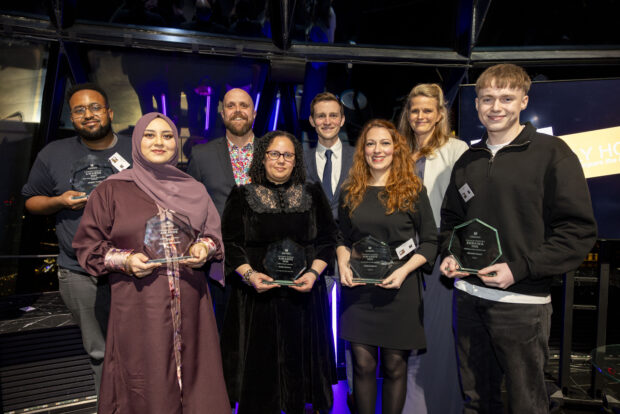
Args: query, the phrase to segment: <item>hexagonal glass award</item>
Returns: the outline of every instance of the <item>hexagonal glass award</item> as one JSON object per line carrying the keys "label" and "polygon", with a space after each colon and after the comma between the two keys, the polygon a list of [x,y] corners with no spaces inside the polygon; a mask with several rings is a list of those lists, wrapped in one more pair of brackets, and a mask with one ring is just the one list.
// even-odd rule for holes
{"label": "hexagonal glass award", "polygon": [[353,281],[357,283],[380,284],[391,272],[394,263],[391,257],[391,249],[388,244],[371,236],[366,237],[352,244],[350,260],[350,264],[353,274]]}
{"label": "hexagonal glass award", "polygon": [[476,218],[454,227],[452,232],[448,250],[454,257],[460,267],[459,271],[466,272],[472,274],[477,274],[479,270],[495,263],[502,256],[502,251],[497,229],[481,220]]}
{"label": "hexagonal glass award", "polygon": [[292,285],[296,284],[296,280],[302,275],[307,266],[305,248],[289,238],[284,239],[270,244],[267,249],[263,262],[267,275],[273,278],[274,282],[263,282],[269,284]]}
{"label": "hexagonal glass award", "polygon": [[146,263],[166,263],[183,260],[191,258],[188,254],[189,248],[196,239],[198,232],[191,227],[189,219],[183,215],[169,211],[166,214],[162,219],[159,214],[147,220],[145,232],[144,242],[146,254],[150,260]]}
{"label": "hexagonal glass award", "polygon": [[[73,166],[70,182],[73,190],[83,192],[87,194],[87,196],[96,188],[98,184],[114,173],[114,170],[107,160],[102,160],[91,154],[89,154],[76,162]],[[74,199],[81,198],[83,197],[74,197]]]}

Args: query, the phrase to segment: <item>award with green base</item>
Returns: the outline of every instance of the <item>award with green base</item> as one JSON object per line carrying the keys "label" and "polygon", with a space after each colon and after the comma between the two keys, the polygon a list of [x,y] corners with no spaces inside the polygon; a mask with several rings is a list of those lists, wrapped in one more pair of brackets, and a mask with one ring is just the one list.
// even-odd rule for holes
{"label": "award with green base", "polygon": [[[479,219],[476,218],[454,227],[449,244],[448,249],[459,265],[459,271],[466,272],[470,274],[478,274],[479,270],[495,263],[502,256],[502,251],[497,229]],[[493,276],[496,274],[490,274],[486,276]]]}

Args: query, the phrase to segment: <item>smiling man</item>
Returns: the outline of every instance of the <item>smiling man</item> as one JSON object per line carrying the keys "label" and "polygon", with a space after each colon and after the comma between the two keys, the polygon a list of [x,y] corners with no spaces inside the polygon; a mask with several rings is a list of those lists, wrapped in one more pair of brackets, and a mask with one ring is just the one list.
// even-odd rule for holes
{"label": "smiling man", "polygon": [[[550,290],[552,277],[577,268],[596,241],[596,227],[587,185],[578,158],[563,141],[555,137],[538,133],[531,123],[520,124],[520,113],[527,107],[530,78],[522,68],[511,64],[499,64],[486,69],[476,81],[476,103],[479,119],[487,130],[480,143],[471,146],[455,164],[441,211],[442,255],[441,271],[445,275],[455,279],[455,325],[460,370],[465,400],[465,413],[503,413],[501,392],[502,382],[505,374],[509,413],[547,413],[549,404],[544,378],[544,368],[549,355],[548,344],[552,312]],[[497,228],[503,253],[496,263],[480,269],[475,276],[461,272],[455,259],[447,249],[452,228],[475,217]]]}
{"label": "smiling man", "polygon": [[84,271],[77,261],[71,243],[82,216],[83,210],[88,200],[88,192],[109,175],[129,167],[131,160],[131,140],[127,137],[117,136],[112,129],[113,112],[109,105],[106,93],[95,84],[79,84],[68,90],[67,96],[71,117],[77,136],[51,142],[38,154],[27,181],[22,190],[22,194],[26,199],[26,207],[31,214],[56,215],[56,232],[59,244],[58,266],[59,290],[76,323],[80,326],[84,348],[90,357],[98,391],[105,346],[105,333],[109,309],[109,287],[106,277],[95,278]]}
{"label": "smiling man", "polygon": [[[235,88],[228,91],[223,98],[220,114],[226,129],[226,135],[206,143],[193,147],[190,161],[187,172],[205,186],[216,207],[221,217],[228,196],[235,185],[241,185],[250,183],[249,168],[253,158],[254,142],[254,135],[252,127],[256,115],[253,101],[250,95],[242,89]],[[213,299],[217,324],[221,331],[229,288],[222,288],[220,284],[208,278],[210,289]]]}
{"label": "smiling man", "polygon": [[[353,161],[354,147],[342,142],[339,136],[340,131],[345,122],[344,109],[342,104],[336,96],[329,92],[323,92],[316,95],[310,105],[311,111],[309,122],[316,132],[318,140],[317,146],[306,151],[304,155],[307,173],[307,180],[311,182],[321,182],[325,194],[330,204],[334,220],[338,220],[338,203],[340,195],[340,188],[348,176]],[[329,263],[324,273],[330,306],[333,298],[331,294],[334,284],[336,285],[338,297],[340,293],[340,283],[336,263]],[[347,401],[352,412],[354,412],[352,394],[352,367],[349,346],[347,343],[345,352],[347,376],[349,388],[349,397]]]}

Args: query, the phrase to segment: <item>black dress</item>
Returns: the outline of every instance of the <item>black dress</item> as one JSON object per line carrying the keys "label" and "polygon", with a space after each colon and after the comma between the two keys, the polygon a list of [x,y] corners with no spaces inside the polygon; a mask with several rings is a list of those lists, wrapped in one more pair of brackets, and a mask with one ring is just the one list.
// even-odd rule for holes
{"label": "black dress", "polygon": [[328,263],[333,260],[337,231],[329,205],[319,184],[293,185],[259,185],[251,184],[232,189],[223,213],[222,228],[226,254],[227,282],[232,284],[232,291],[225,318],[222,334],[222,347],[224,371],[230,399],[239,402],[238,413],[302,413],[305,403],[312,403],[315,410],[330,408],[333,401],[331,385],[337,381],[325,283],[323,279],[318,279],[309,293],[301,293],[286,287],[275,288],[260,294],[252,287],[245,285],[234,270],[247,262],[255,270],[266,273],[262,263],[268,244],[288,237],[305,248],[308,266],[317,258]]}
{"label": "black dress", "polygon": [[339,214],[339,223],[343,239],[341,243],[349,248],[355,242],[369,235],[390,245],[394,257],[396,248],[411,238],[418,244],[416,252],[427,258],[427,263],[407,277],[398,290],[387,289],[372,285],[342,288],[339,327],[339,336],[350,342],[383,347],[391,349],[408,350],[425,348],[426,344],[423,326],[423,308],[420,288],[421,280],[420,271],[431,272],[437,252],[437,231],[429,201],[425,189],[421,190],[413,212],[396,212],[386,216],[385,208],[377,196],[385,187],[368,187],[361,204],[349,216],[349,209],[344,206],[343,201],[346,194],[341,195]]}

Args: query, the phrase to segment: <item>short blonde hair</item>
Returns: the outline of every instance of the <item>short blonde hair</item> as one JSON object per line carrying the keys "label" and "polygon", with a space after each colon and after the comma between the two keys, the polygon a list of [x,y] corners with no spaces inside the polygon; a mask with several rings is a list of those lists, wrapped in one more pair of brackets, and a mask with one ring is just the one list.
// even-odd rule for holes
{"label": "short blonde hair", "polygon": [[478,77],[475,87],[477,95],[481,89],[491,87],[501,88],[522,89],[526,95],[528,93],[531,85],[531,80],[529,76],[522,67],[512,64],[498,64],[488,68]]}

